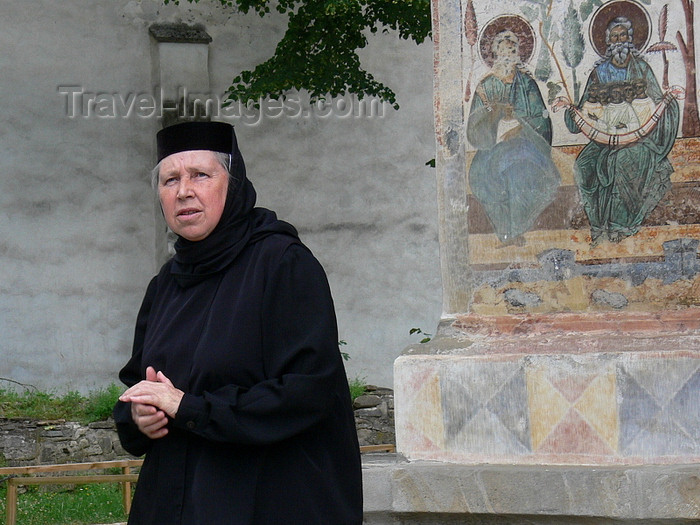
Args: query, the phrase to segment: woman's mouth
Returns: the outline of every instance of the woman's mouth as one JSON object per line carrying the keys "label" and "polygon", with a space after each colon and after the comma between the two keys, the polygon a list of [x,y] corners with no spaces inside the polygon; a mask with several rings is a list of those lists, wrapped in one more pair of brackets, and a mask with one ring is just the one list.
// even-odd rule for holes
{"label": "woman's mouth", "polygon": [[200,213],[200,210],[196,209],[183,209],[185,210],[180,210],[177,214],[178,218],[184,218],[186,219],[199,213]]}

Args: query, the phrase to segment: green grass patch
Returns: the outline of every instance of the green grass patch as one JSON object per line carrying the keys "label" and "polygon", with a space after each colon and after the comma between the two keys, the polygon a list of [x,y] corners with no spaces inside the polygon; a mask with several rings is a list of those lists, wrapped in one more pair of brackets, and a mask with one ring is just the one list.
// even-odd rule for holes
{"label": "green grass patch", "polygon": [[95,390],[84,396],[74,391],[61,395],[33,390],[26,390],[20,393],[12,390],[0,389],[0,417],[9,418],[48,419],[64,419],[88,423],[107,419],[112,414],[112,409],[123,389],[120,385],[113,384],[106,388]]}
{"label": "green grass patch", "polygon": [[[87,424],[92,422],[106,420],[111,416],[113,407],[125,388],[116,384],[112,384],[106,388],[93,391],[84,396],[74,391],[61,395],[33,390],[26,390],[20,393],[10,389],[0,389],[0,418],[11,418],[47,420],[55,420],[62,419]],[[367,390],[364,378],[357,377],[349,382],[351,397],[353,401]]]}
{"label": "green grass patch", "polygon": [[357,377],[352,380],[349,383],[350,392],[352,401],[354,401],[358,397],[364,394],[366,390],[366,383],[364,378]]}
{"label": "green grass patch", "polygon": [[[102,484],[78,485],[68,489],[64,488],[56,489],[49,487],[40,487],[30,486],[25,493],[18,495],[17,525],[89,525],[99,523],[108,523],[123,522],[127,520],[127,516],[124,512],[122,504],[122,494],[120,485],[116,483]],[[0,522],[4,523],[6,519],[6,483],[0,485]]]}

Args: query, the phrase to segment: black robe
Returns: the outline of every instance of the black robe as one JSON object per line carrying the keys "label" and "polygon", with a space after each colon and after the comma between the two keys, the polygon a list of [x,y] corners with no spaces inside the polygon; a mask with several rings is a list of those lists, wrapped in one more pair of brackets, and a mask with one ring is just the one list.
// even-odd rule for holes
{"label": "black robe", "polygon": [[151,440],[138,430],[131,417],[129,404],[118,402],[114,414],[123,448],[137,456],[146,454],[128,524],[179,525],[275,524],[324,525],[358,524],[362,522],[361,464],[347,381],[339,349],[335,312],[324,270],[308,249],[294,236],[272,231],[249,240],[226,268],[182,286],[170,260],[149,285],[137,318],[133,354],[119,376],[128,387],[143,379],[147,365],[163,372],[185,395],[164,439]]}

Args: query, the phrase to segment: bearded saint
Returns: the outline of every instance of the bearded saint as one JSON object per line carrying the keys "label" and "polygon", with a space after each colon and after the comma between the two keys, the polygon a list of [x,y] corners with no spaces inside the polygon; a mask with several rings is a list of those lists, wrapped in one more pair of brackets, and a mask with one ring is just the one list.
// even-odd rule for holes
{"label": "bearded saint", "polygon": [[[670,177],[673,169],[667,157],[675,141],[679,122],[679,109],[676,101],[671,99],[661,114],[658,122],[651,132],[628,144],[609,144],[592,141],[587,144],[575,161],[575,176],[584,208],[590,223],[592,244],[596,245],[605,240],[616,242],[635,234],[646,217],[657,205],[671,186]],[[663,94],[650,67],[637,50],[633,41],[633,29],[631,21],[624,17],[616,17],[609,23],[606,32],[607,54],[595,64],[577,108],[584,108],[592,95],[620,83],[635,85],[637,90],[646,90],[646,96],[656,104],[662,101]],[[581,132],[572,112],[569,108],[565,115],[565,123],[572,134]]]}
{"label": "bearded saint", "polygon": [[490,49],[494,60],[491,70],[479,83],[470,110],[467,126],[467,139],[477,150],[469,169],[469,180],[471,191],[483,207],[500,241],[505,244],[524,244],[522,235],[530,229],[542,211],[553,199],[560,180],[559,174],[551,159],[552,124],[537,84],[520,62],[519,39],[512,31],[507,30],[496,34]]}

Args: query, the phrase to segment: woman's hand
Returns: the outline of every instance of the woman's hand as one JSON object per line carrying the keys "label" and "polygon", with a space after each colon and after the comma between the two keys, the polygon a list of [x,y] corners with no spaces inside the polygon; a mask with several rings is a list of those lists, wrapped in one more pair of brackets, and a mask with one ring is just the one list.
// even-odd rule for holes
{"label": "woman's hand", "polygon": [[129,388],[119,397],[120,401],[132,403],[131,411],[134,421],[140,430],[150,438],[155,439],[165,436],[168,431],[166,427],[169,417],[175,417],[184,393],[175,387],[169,379],[161,372],[156,372],[153,367],[148,367],[146,371],[146,379]]}
{"label": "woman's hand", "polygon": [[168,432],[167,426],[168,419],[165,413],[151,405],[132,402],[131,407],[131,414],[134,421],[141,432],[151,439],[158,439],[164,437]]}

